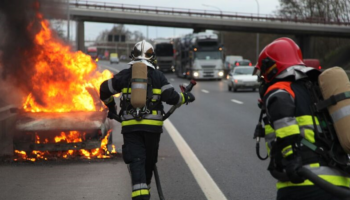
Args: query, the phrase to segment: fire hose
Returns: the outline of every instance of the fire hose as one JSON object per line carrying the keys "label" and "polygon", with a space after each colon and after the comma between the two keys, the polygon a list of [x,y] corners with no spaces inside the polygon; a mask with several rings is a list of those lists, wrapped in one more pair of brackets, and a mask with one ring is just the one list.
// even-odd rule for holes
{"label": "fire hose", "polygon": [[[160,200],[165,200],[161,186],[158,170],[156,164],[154,167],[154,173],[157,189],[159,197]],[[180,85],[180,88],[182,92],[190,92],[195,85],[196,85],[196,81],[192,80],[191,80],[189,84],[186,87],[182,85]],[[173,105],[169,110],[168,112],[164,114],[163,119],[164,122],[170,115],[174,113],[174,111],[180,106],[176,105]],[[119,122],[122,122],[121,117],[118,115],[114,115],[116,114],[109,113],[110,116],[115,120]]]}
{"label": "fire hose", "polygon": [[336,197],[346,200],[350,200],[350,190],[348,189],[339,187],[332,184],[326,181],[315,174],[305,167],[301,167],[298,171],[298,173],[308,179],[312,182],[317,186],[327,192],[335,196]]}

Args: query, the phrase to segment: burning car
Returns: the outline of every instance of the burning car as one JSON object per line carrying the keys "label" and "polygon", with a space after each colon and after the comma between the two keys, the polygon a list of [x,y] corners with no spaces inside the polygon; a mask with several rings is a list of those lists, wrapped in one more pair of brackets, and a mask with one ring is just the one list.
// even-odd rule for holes
{"label": "burning car", "polygon": [[98,91],[99,85],[105,80],[112,77],[112,73],[107,70],[102,72],[98,71],[96,63],[87,55],[80,51],[76,52],[72,51],[70,46],[57,37],[51,29],[48,21],[44,19],[43,15],[37,12],[35,21],[37,24],[30,23],[26,28],[27,32],[33,30],[35,33],[29,49],[24,52],[26,63],[21,63],[27,67],[26,72],[28,72],[25,84],[20,85],[21,91],[24,95],[22,106],[16,110],[18,118],[17,118],[14,137],[14,147],[17,158],[14,160],[29,160],[34,161],[40,159],[45,160],[50,159],[50,156],[66,158],[73,156],[83,156],[88,159],[95,158],[104,158],[108,157],[109,152],[106,146],[111,137],[107,118],[107,111],[99,98]]}

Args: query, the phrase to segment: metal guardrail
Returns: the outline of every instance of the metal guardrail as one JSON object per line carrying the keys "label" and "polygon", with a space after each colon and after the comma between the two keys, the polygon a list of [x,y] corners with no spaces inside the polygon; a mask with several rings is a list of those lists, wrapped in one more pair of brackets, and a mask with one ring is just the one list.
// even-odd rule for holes
{"label": "metal guardrail", "polygon": [[349,26],[350,22],[327,20],[324,18],[308,18],[296,17],[290,18],[273,15],[259,14],[250,13],[228,12],[224,11],[224,12],[213,10],[188,9],[182,8],[158,7],[141,5],[121,4],[105,2],[99,2],[84,0],[86,1],[78,0],[70,0],[70,6],[80,8],[105,10],[116,11],[130,12],[141,13],[158,14],[171,15],[183,16],[196,17],[211,18],[230,19],[238,19],[255,21],[276,22],[286,22],[320,24],[328,25]]}

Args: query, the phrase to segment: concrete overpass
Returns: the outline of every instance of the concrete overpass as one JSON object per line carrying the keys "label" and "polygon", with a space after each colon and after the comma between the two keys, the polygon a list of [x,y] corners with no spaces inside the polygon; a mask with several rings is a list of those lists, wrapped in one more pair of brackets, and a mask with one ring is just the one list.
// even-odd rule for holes
{"label": "concrete overpass", "polygon": [[77,47],[80,51],[84,49],[84,21],[97,22],[103,22],[127,24],[147,25],[169,27],[193,28],[195,32],[209,29],[213,30],[269,33],[295,35],[298,40],[299,45],[304,53],[305,57],[311,57],[311,36],[344,37],[350,37],[350,22],[332,21],[326,21],[323,19],[311,18],[313,19],[295,18],[283,18],[270,15],[263,15],[240,13],[233,13],[205,10],[184,9],[178,8],[156,7],[131,5],[107,3],[88,1],[77,1],[69,5],[69,11],[70,18],[77,21]]}

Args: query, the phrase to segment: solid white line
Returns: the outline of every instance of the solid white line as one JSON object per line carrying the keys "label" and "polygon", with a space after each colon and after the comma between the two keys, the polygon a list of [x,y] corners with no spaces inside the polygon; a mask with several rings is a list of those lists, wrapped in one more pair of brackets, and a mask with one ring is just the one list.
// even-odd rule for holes
{"label": "solid white line", "polygon": [[230,100],[233,102],[239,104],[243,104],[243,102],[233,99]]}
{"label": "solid white line", "polygon": [[192,150],[186,142],[181,135],[170,121],[169,119],[164,121],[164,126],[174,142],[185,161],[200,187],[208,200],[228,200],[225,196],[201,163]]}
{"label": "solid white line", "polygon": [[209,91],[202,89],[201,91],[204,93],[209,93]]}

